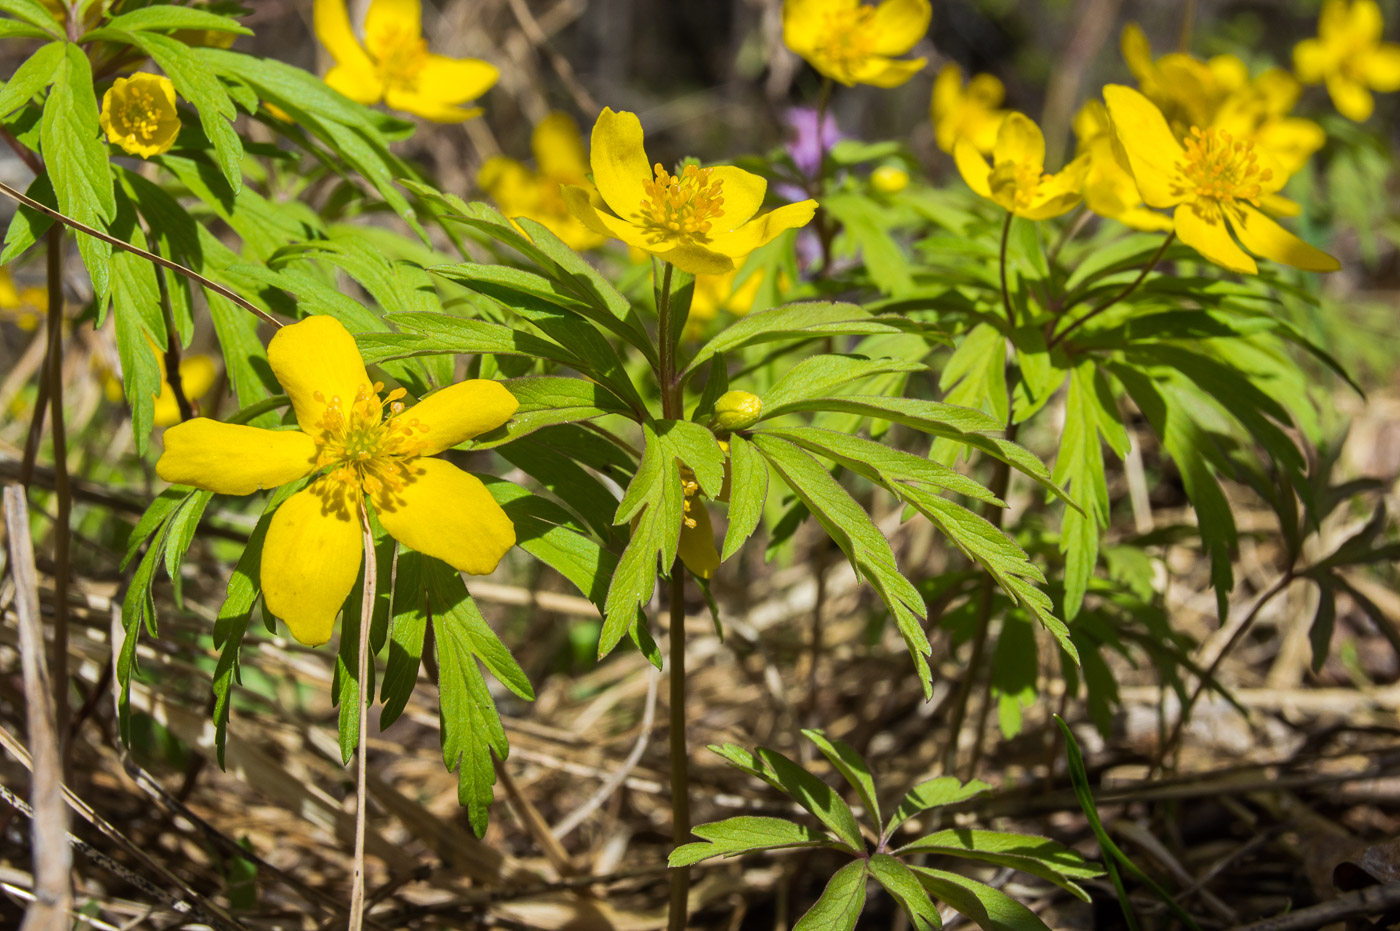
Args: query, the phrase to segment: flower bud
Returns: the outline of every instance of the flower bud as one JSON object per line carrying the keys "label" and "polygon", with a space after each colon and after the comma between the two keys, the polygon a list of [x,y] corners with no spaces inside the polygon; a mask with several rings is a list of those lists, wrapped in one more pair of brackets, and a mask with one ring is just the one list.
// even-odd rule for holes
{"label": "flower bud", "polygon": [[906,188],[910,180],[907,172],[901,168],[893,165],[881,165],[870,174],[870,183],[872,188],[879,193],[889,195],[895,194]]}
{"label": "flower bud", "polygon": [[727,392],[716,401],[712,423],[716,427],[725,431],[741,430],[751,426],[757,422],[762,415],[763,405],[761,399],[752,393],[740,390],[732,390]]}

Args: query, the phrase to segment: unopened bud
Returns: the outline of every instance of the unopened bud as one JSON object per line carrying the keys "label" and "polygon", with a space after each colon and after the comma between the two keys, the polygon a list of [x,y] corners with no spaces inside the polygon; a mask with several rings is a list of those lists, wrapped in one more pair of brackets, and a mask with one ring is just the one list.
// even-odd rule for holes
{"label": "unopened bud", "polygon": [[876,168],[870,175],[870,183],[873,189],[882,194],[890,195],[898,193],[907,187],[910,179],[907,171],[892,165],[883,165]]}
{"label": "unopened bud", "polygon": [[762,415],[763,407],[762,400],[752,393],[740,390],[731,390],[722,395],[715,403],[712,425],[722,430],[729,431],[745,429],[756,423]]}

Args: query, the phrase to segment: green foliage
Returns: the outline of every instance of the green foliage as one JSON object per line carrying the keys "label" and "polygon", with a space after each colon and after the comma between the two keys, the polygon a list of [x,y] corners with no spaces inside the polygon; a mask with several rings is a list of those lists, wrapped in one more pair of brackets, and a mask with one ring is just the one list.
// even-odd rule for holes
{"label": "green foliage", "polygon": [[671,868],[689,866],[717,856],[729,857],[747,853],[824,846],[854,858],[832,875],[819,899],[794,926],[848,931],[855,927],[865,904],[867,881],[872,878],[893,897],[914,927],[929,929],[942,927],[937,904],[941,900],[988,931],[1043,931],[1046,927],[1034,913],[1001,891],[954,873],[924,867],[921,855],[928,854],[992,864],[1043,878],[1087,902],[1089,897],[1075,880],[1094,878],[1104,873],[1066,847],[1045,837],[959,828],[935,831],[898,846],[891,843],[896,830],[921,813],[965,800],[990,788],[979,782],[963,783],[952,777],[939,777],[917,785],[906,794],[887,823],[882,821],[875,783],[863,758],[849,745],[813,729],[804,732],[862,802],[876,846],[871,850],[850,806],[822,780],[780,753],[764,748],[751,752],[732,744],[710,747],[731,765],[759,779],[798,803],[822,823],[822,832],[780,818],[741,816],[695,827],[692,832],[702,840],[675,848],[668,861]]}

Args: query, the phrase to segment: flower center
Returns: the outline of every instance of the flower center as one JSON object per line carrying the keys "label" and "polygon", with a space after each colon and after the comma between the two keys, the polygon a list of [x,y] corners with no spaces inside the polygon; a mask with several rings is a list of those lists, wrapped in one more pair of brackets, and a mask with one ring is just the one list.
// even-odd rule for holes
{"label": "flower center", "polygon": [[1233,138],[1228,132],[1212,128],[1204,130],[1193,126],[1184,142],[1186,159],[1175,166],[1184,174],[1196,196],[1228,204],[1238,199],[1250,202],[1257,208],[1262,191],[1261,184],[1272,179],[1272,170],[1259,167],[1253,142]]}
{"label": "flower center", "polygon": [[[320,391],[313,393],[314,400],[327,406],[318,425],[323,433],[313,439],[319,449],[317,468],[332,468],[328,477],[350,488],[358,488],[368,495],[375,495],[386,489],[395,492],[401,491],[406,483],[408,473],[405,462],[418,455],[423,445],[421,435],[429,431],[416,417],[402,419],[404,388],[396,388],[381,400],[378,394],[385,386],[376,382],[373,387],[361,385],[351,403],[347,407],[338,395],[327,400]],[[384,413],[387,401],[388,415]]]}
{"label": "flower center", "polygon": [[429,54],[426,39],[395,24],[387,24],[366,37],[366,48],[374,59],[381,79],[385,84],[411,91],[416,90],[418,77],[428,61]]}
{"label": "flower center", "polygon": [[1052,177],[1042,171],[1042,167],[1028,161],[1015,162],[1009,161],[1000,161],[994,165],[989,181],[994,201],[1008,209],[1025,209],[1030,207],[1036,196],[1040,185]]}
{"label": "flower center", "polygon": [[825,19],[825,43],[816,49],[827,58],[836,69],[848,72],[872,54],[876,37],[875,31],[871,28],[875,7],[863,4],[854,8],[826,13]]}
{"label": "flower center", "polygon": [[122,109],[122,115],[127,125],[129,133],[147,140],[154,138],[159,129],[162,113],[159,102],[154,94],[142,87],[133,87],[128,83],[126,104]]}
{"label": "flower center", "polygon": [[723,180],[711,180],[712,168],[700,168],[692,164],[686,165],[679,176],[671,176],[661,164],[654,165],[655,179],[642,184],[646,195],[640,203],[641,224],[655,231],[655,243],[672,236],[684,244],[705,236],[711,230],[711,221],[723,215]]}

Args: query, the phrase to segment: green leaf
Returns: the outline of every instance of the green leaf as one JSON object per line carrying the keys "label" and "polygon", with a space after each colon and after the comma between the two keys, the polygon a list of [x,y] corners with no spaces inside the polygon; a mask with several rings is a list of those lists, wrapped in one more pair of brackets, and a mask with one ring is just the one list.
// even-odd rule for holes
{"label": "green leaf", "polygon": [[1089,825],[1099,843],[1110,874],[1113,878],[1119,900],[1130,925],[1136,924],[1130,901],[1117,875],[1116,867],[1120,867],[1150,888],[1157,897],[1192,931],[1200,931],[1199,927],[1189,914],[1175,900],[1170,894],[1133,863],[1116,845],[1106,831],[1099,816],[1089,783],[1086,768],[1076,737],[1058,713],[1054,718],[1065,739],[1067,760],[1072,784],[1078,801]]}
{"label": "green leaf", "polygon": [[40,47],[17,67],[9,79],[0,90],[0,118],[9,117],[14,111],[28,103],[35,95],[53,82],[60,63],[66,56],[66,42],[51,42]]}
{"label": "green leaf", "polygon": [[941,373],[939,386],[945,393],[945,402],[990,411],[999,427],[1009,421],[1010,405],[1005,375],[1006,365],[1006,338],[1000,329],[988,323],[980,323],[966,334]]}
{"label": "green leaf", "polygon": [[731,325],[700,348],[682,373],[682,381],[689,378],[710,357],[719,352],[728,352],[743,346],[778,340],[801,339],[855,334],[923,332],[923,326],[898,316],[878,316],[854,304],[821,302],[786,305],[747,315]]}
{"label": "green leaf", "polygon": [[501,448],[499,453],[510,463],[523,471],[580,515],[591,530],[604,540],[610,538],[617,502],[614,493],[595,476],[566,455],[560,455],[558,450],[551,446],[546,432],[523,438]]}
{"label": "green leaf", "polygon": [[605,600],[608,582],[615,573],[618,561],[616,555],[601,547],[597,541],[571,528],[572,517],[556,504],[503,480],[483,477],[488,489],[514,524],[518,546],[565,577],[586,597],[602,610]]}
{"label": "green leaf", "polygon": [[990,790],[991,786],[978,780],[973,780],[964,784],[953,776],[934,777],[916,785],[904,796],[885,830],[885,837],[892,836],[896,829],[912,817],[928,809],[959,803]]}
{"label": "green leaf", "polygon": [[210,491],[197,491],[187,497],[170,519],[165,554],[165,568],[173,584],[173,595],[177,607],[183,609],[182,589],[183,579],[180,571],[184,557],[192,543],[198,523],[213,496]]}
{"label": "green leaf", "polygon": [[927,370],[927,366],[922,362],[892,358],[867,358],[859,356],[834,354],[813,356],[802,360],[786,372],[763,396],[765,407],[780,408],[790,403],[822,397],[835,388],[881,374],[897,372],[904,373]]}
{"label": "green leaf", "polygon": [[1103,871],[1090,865],[1076,852],[1050,839],[1038,836],[960,828],[954,828],[933,833],[901,847],[895,854],[902,857],[923,854],[969,859],[1018,870],[1040,877],[1064,889],[1083,901],[1090,902],[1090,896],[1072,879],[1086,879],[1103,875]]}
{"label": "green leaf", "polygon": [[787,441],[760,432],[753,437],[754,443],[776,472],[809,510],[846,555],[858,577],[870,581],[892,614],[909,650],[926,695],[931,695],[931,677],[926,658],[932,651],[921,621],[927,617],[927,609],[916,588],[900,573],[889,541],[847,491],[807,452]]}
{"label": "green leaf", "polygon": [[389,653],[380,690],[380,700],[383,706],[378,727],[383,731],[399,718],[411,698],[418,679],[428,620],[424,578],[429,557],[405,547],[400,547],[396,564],[391,623],[389,631]]}
{"label": "green leaf", "polygon": [[844,866],[834,874],[816,903],[793,925],[793,931],[851,931],[855,928],[864,907],[868,874],[866,861],[858,860]]}
{"label": "green leaf", "polygon": [[570,367],[577,367],[579,361],[569,349],[525,331],[489,321],[463,318],[442,313],[410,312],[386,315],[385,320],[408,333],[362,333],[356,338],[366,363],[374,364],[385,360],[436,354],[498,354],[545,358]]}
{"label": "green leaf", "polygon": [[1309,638],[1312,650],[1311,668],[1315,674],[1320,672],[1330,653],[1330,646],[1336,618],[1336,601],[1334,586],[1326,578],[1319,582],[1319,600],[1317,610],[1309,630]]}
{"label": "green leaf", "polygon": [[662,420],[655,423],[656,435],[662,446],[692,470],[700,487],[708,497],[713,498],[719,494],[723,485],[725,456],[723,450],[709,429],[699,424],[684,420]]}
{"label": "green leaf", "polygon": [[[57,66],[52,87],[45,103],[40,128],[41,148],[60,212],[81,223],[105,231],[117,211],[106,145],[99,137],[98,109],[93,87],[93,77],[88,59],[80,46],[68,43],[63,60]],[[100,303],[107,295],[113,247],[101,240],[78,233],[77,242]]]}
{"label": "green leaf", "polygon": [[[209,30],[233,33],[241,35],[253,35],[252,30],[240,25],[236,19],[207,10],[182,6],[161,5],[140,8],[115,16],[104,25],[104,29],[133,30]],[[90,33],[78,41],[88,41],[92,38]]]}
{"label": "green leaf", "polygon": [[867,764],[850,745],[840,740],[827,738],[821,730],[805,729],[801,733],[816,744],[819,750],[856,791],[870,816],[875,822],[877,832],[882,831],[882,821],[874,783]]}
{"label": "green leaf", "polygon": [[519,406],[509,423],[460,445],[461,449],[478,450],[496,447],[545,427],[589,420],[612,413],[630,413],[626,405],[603,387],[582,379],[557,376],[539,376],[504,380],[502,384],[517,398]]}
{"label": "green leaf", "polygon": [[768,469],[765,461],[752,444],[736,433],[730,437],[730,497],[728,515],[728,525],[723,543],[722,561],[728,560],[755,531],[761,518],[768,491]]}
{"label": "green leaf", "polygon": [[[341,634],[334,668],[331,694],[332,704],[338,708],[338,734],[343,766],[353,758],[359,740],[360,716],[367,703],[362,690],[367,690],[369,700],[373,699],[376,669],[372,658],[382,649],[389,621],[391,592],[393,579],[395,541],[384,530],[375,513],[370,510],[369,519],[376,559],[375,595],[367,626],[362,613],[367,563],[361,562],[357,579],[343,605],[341,613]],[[367,630],[370,638],[368,647],[370,656],[366,683],[359,682],[358,662],[361,638]]]}
{"label": "green leaf", "polygon": [[[138,453],[144,453],[153,427],[155,399],[161,391],[162,375],[154,347],[164,347],[169,339],[161,309],[161,296],[154,265],[133,253],[122,250],[111,256],[111,298],[125,393],[132,412],[132,431]],[[144,250],[149,244],[138,224],[134,207],[123,192],[118,197],[119,207],[111,226],[114,235]]]}
{"label": "green leaf", "polygon": [[843,411],[875,419],[900,423],[937,436],[945,436],[964,442],[970,442],[970,435],[1003,430],[1002,424],[973,409],[921,399],[872,396],[844,395],[805,399],[765,408],[762,416],[765,421],[784,414],[805,411]]}
{"label": "green leaf", "polygon": [[853,812],[844,800],[829,786],[801,766],[782,754],[766,748],[758,748],[756,755],[766,769],[774,783],[815,816],[847,846],[857,852],[865,850],[865,844]]}
{"label": "green leaf", "polygon": [[483,619],[456,571],[439,560],[429,559],[425,567],[427,596],[430,600],[439,667],[440,717],[443,760],[449,771],[456,769],[459,777],[458,802],[468,809],[469,822],[479,838],[487,827],[495,777],[492,754],[503,761],[510,753],[506,735],[477,662],[484,663],[503,684],[524,699],[533,699],[533,692],[522,670]]}
{"label": "green leaf", "polygon": [[928,893],[942,900],[987,931],[1051,931],[1034,912],[998,889],[954,873],[918,866],[911,866]]}
{"label": "green leaf", "polygon": [[5,12],[38,28],[42,31],[58,39],[64,39],[63,26],[54,17],[38,0],[0,0],[0,12]]}
{"label": "green leaf", "polygon": [[709,858],[772,849],[820,846],[828,844],[830,840],[823,833],[781,818],[757,816],[737,816],[717,822],[695,826],[691,832],[696,836],[702,838],[703,842],[686,844],[677,848],[669,855],[668,865],[673,868],[689,866]]}
{"label": "green leaf", "polygon": [[900,905],[915,931],[933,931],[942,927],[942,920],[937,908],[915,874],[904,864],[890,855],[881,853],[871,856],[869,864],[870,873]]}
{"label": "green leaf", "polygon": [[116,664],[117,680],[121,688],[118,706],[120,735],[124,744],[130,744],[130,683],[132,675],[138,673],[137,649],[143,627],[149,636],[155,637],[157,633],[156,609],[151,589],[168,533],[168,522],[161,529],[133,573],[122,607],[122,620],[124,636]]}

